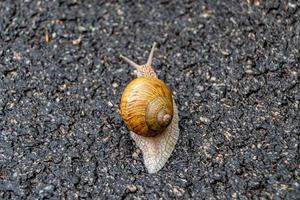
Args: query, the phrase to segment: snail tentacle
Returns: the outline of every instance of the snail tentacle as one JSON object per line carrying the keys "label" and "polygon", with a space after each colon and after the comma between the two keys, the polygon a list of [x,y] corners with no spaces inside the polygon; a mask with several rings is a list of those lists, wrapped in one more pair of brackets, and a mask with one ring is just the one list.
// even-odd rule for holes
{"label": "snail tentacle", "polygon": [[154,52],[156,48],[156,42],[154,42],[147,61],[145,64],[141,65],[140,65],[136,63],[130,59],[122,55],[120,55],[120,59],[121,58],[137,70],[137,77],[145,76],[148,77],[153,77],[157,78],[157,76],[155,72],[152,67],[152,64]]}
{"label": "snail tentacle", "polygon": [[120,59],[121,58],[133,67],[138,70],[139,70],[139,69],[141,66],[137,64],[133,61],[126,57],[122,55],[120,55]]}
{"label": "snail tentacle", "polygon": [[151,66],[152,64],[153,57],[156,46],[156,42],[154,42],[150,53],[146,64],[147,65]]}

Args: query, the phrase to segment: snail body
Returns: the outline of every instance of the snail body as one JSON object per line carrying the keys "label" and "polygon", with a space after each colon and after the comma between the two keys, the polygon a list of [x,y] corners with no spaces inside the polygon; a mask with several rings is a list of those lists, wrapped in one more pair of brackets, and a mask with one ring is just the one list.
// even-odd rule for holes
{"label": "snail body", "polygon": [[143,65],[139,65],[124,56],[120,57],[137,69],[137,78],[131,81],[125,88],[121,98],[120,109],[121,115],[124,122],[130,131],[131,136],[134,140],[138,147],[142,150],[144,161],[149,173],[154,173],[160,170],[164,166],[174,149],[179,136],[178,119],[178,111],[170,89],[165,83],[158,78],[151,65],[156,44],[154,43],[149,56],[147,63]]}

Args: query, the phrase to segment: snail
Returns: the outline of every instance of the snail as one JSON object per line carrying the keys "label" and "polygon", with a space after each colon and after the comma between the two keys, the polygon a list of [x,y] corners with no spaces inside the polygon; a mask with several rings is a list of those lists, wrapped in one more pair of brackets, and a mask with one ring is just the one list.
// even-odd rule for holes
{"label": "snail", "polygon": [[120,110],[121,116],[128,129],[130,130],[130,134],[136,144],[141,150],[143,154],[144,163],[149,173],[155,173],[161,169],[165,165],[176,145],[179,135],[179,130],[178,123],[179,119],[178,114],[178,110],[174,100],[170,89],[162,80],[158,79],[156,74],[152,66],[153,55],[156,47],[156,43],[154,43],[151,50],[146,64],[142,65],[139,65],[126,57],[121,55],[120,57],[129,64],[136,69],[137,78],[129,82],[129,83],[125,88],[122,95],[120,105]]}

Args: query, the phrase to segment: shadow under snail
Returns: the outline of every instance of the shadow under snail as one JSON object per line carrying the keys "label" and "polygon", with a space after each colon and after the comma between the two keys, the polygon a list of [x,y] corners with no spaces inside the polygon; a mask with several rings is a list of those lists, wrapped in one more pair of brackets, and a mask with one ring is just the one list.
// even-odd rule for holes
{"label": "shadow under snail", "polygon": [[126,57],[121,55],[120,57],[136,69],[137,73],[137,77],[128,84],[124,90],[121,98],[120,109],[121,115],[123,120],[130,131],[130,134],[136,144],[142,151],[145,165],[149,173],[154,173],[160,170],[164,166],[174,149],[179,136],[178,117],[178,111],[170,89],[163,81],[159,80],[152,66],[153,55],[156,47],[156,43],[154,43],[146,64],[142,65],[139,65]]}

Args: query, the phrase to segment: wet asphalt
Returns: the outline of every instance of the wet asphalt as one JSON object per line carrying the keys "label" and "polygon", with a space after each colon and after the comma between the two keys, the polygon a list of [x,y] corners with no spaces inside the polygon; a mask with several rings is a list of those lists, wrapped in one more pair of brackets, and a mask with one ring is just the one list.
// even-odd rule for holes
{"label": "wet asphalt", "polygon": [[[297,199],[300,195],[300,162],[299,151],[300,113],[299,109],[300,93],[300,5],[299,1],[187,1],[149,1],[145,3],[129,1],[82,1],[78,0],[58,1],[20,1],[6,0],[0,2],[0,199],[196,199]],[[154,67],[159,77],[171,87],[179,110],[180,124],[180,136],[175,150],[165,167],[155,175],[149,175],[144,167],[141,152],[134,144],[119,114],[119,103],[122,92],[128,82],[134,78],[134,70],[118,58],[121,53],[140,63],[145,62],[153,42],[157,42],[159,47],[154,56]]]}

